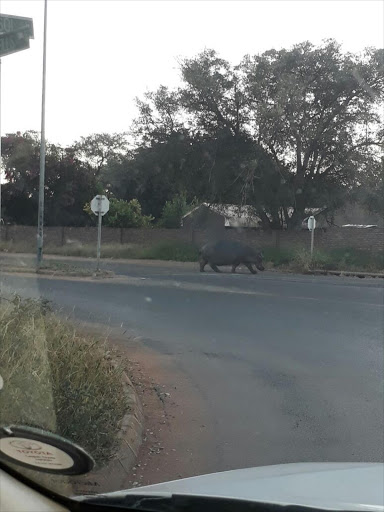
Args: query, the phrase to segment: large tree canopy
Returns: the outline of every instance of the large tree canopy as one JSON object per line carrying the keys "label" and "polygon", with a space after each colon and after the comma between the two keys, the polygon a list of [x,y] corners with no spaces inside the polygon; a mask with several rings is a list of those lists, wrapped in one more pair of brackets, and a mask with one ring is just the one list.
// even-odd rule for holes
{"label": "large tree canopy", "polygon": [[[382,165],[380,158],[384,132],[380,128],[384,90],[384,51],[370,48],[358,55],[343,52],[335,40],[327,40],[317,47],[307,41],[288,49],[267,51],[259,55],[247,55],[235,66],[209,48],[194,57],[179,60],[181,85],[173,90],[164,84],[136,99],[138,114],[128,134],[91,134],[65,149],[50,145],[47,155],[47,204],[61,192],[62,198],[52,201],[47,218],[48,223],[65,222],[83,222],[84,218],[77,210],[77,203],[85,198],[79,212],[95,187],[120,200],[138,199],[145,215],[161,216],[165,205],[177,197],[185,197],[186,205],[195,200],[253,206],[265,228],[299,227],[308,207],[337,208],[350,198],[381,207]],[[7,214],[16,219],[35,219],[36,199],[39,145],[35,134],[8,137],[4,142],[6,170],[13,199],[6,204]],[[72,216],[61,212],[72,199],[76,204]],[[65,193],[70,184],[78,184],[80,192]],[[21,206],[24,213],[12,213]]]}
{"label": "large tree canopy", "polygon": [[[135,133],[140,136],[141,143],[151,148],[151,160],[162,153],[163,166],[174,169],[179,165],[183,170],[176,181],[172,178],[172,194],[176,186],[201,199],[221,202],[246,203],[254,206],[266,227],[299,226],[307,208],[325,206],[332,208],[340,206],[359,183],[362,169],[379,160],[381,139],[379,113],[384,91],[383,50],[368,49],[361,55],[344,54],[336,41],[328,40],[318,47],[306,42],[287,50],[271,50],[257,56],[246,56],[238,66],[232,66],[211,50],[206,50],[192,59],[185,59],[180,62],[182,85],[174,92],[162,85],[157,91],[146,94],[143,100],[138,100],[139,115],[135,123]],[[174,139],[183,141],[175,152]],[[168,175],[163,167],[162,176]]]}
{"label": "large tree canopy", "polygon": [[254,121],[250,126],[255,138],[272,156],[279,167],[287,166],[291,175],[291,199],[294,212],[290,219],[286,219],[289,224],[295,224],[302,218],[305,206],[316,206],[333,201],[337,203],[340,199],[340,192],[345,193],[355,182],[357,173],[368,157],[377,154],[381,141],[378,132],[379,123],[378,106],[384,95],[383,50],[368,49],[361,57],[341,53],[340,46],[332,40],[317,48],[308,42],[298,45],[291,50],[271,51],[255,57],[246,57],[241,65],[246,79],[245,89],[250,110],[254,113]]}

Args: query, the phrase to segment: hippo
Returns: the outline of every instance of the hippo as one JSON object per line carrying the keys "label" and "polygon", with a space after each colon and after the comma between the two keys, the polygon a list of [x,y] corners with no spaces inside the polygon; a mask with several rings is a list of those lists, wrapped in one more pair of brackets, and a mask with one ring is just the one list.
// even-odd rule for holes
{"label": "hippo", "polygon": [[220,241],[212,242],[206,244],[200,249],[199,254],[200,272],[204,272],[204,266],[208,263],[215,272],[220,272],[218,266],[232,265],[232,273],[235,273],[237,266],[243,264],[249,269],[252,274],[256,274],[258,272],[253,268],[252,264],[255,264],[258,270],[263,271],[264,269],[262,262],[263,255],[252,248],[238,241],[229,241],[224,240]]}

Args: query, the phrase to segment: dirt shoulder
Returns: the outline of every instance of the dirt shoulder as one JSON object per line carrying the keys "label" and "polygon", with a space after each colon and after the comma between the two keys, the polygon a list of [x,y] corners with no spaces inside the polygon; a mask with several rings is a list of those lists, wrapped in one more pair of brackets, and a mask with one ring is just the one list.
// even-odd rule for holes
{"label": "dirt shoulder", "polygon": [[[144,416],[144,434],[135,465],[125,475],[124,488],[129,488],[198,475],[214,471],[215,462],[208,456],[214,445],[213,426],[209,420],[209,413],[203,399],[186,374],[176,365],[174,357],[170,354],[160,354],[146,347],[144,341],[124,336],[119,328],[107,332],[108,341],[118,352],[124,361],[126,370],[136,390],[142,405]],[[105,333],[106,327],[88,326],[88,331],[103,329]]]}

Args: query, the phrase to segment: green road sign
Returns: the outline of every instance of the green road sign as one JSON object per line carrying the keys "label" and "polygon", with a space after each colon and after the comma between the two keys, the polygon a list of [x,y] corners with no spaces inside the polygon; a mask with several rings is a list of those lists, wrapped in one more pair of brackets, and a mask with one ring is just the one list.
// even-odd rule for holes
{"label": "green road sign", "polygon": [[29,39],[34,37],[33,26],[33,22],[31,18],[22,17],[0,14],[0,57],[14,53],[29,48]]}
{"label": "green road sign", "polygon": [[17,32],[6,34],[0,34],[0,57],[14,53],[29,48],[29,38],[24,32],[20,31],[21,32]]}
{"label": "green road sign", "polygon": [[23,17],[1,14],[0,15],[0,34],[6,33],[10,33],[15,32],[21,30],[27,33],[28,37],[33,39],[34,37],[33,26],[33,22],[32,18]]}

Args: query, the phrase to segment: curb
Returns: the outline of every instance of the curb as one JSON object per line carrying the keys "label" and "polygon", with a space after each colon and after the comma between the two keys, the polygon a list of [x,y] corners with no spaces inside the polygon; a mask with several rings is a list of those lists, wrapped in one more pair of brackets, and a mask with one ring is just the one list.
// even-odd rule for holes
{"label": "curb", "polygon": [[380,278],[384,279],[384,273],[371,273],[367,272],[349,271],[342,271],[322,270],[315,270],[307,272],[307,274],[314,275],[331,275],[343,277],[343,276],[348,277],[356,277],[363,278],[367,277],[376,278]]}
{"label": "curb", "polygon": [[118,435],[120,442],[120,447],[117,454],[109,464],[89,474],[71,479],[73,490],[76,495],[89,495],[120,490],[125,488],[128,475],[135,463],[142,440],[144,425],[144,415],[142,405],[134,387],[127,374],[123,371],[123,384],[127,399],[129,410],[125,415],[122,420],[120,431]]}
{"label": "curb", "polygon": [[94,280],[98,281],[115,278],[116,274],[112,271],[107,271],[100,273],[93,272],[88,274],[83,273],[74,271],[65,272],[63,271],[45,270],[41,270],[37,271],[29,268],[21,267],[7,267],[9,266],[1,267],[0,265],[0,272],[3,274],[21,274],[26,277],[43,278],[70,279]]}

